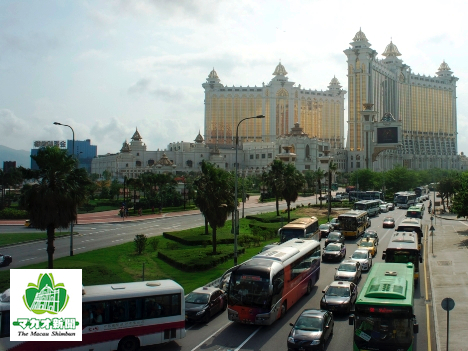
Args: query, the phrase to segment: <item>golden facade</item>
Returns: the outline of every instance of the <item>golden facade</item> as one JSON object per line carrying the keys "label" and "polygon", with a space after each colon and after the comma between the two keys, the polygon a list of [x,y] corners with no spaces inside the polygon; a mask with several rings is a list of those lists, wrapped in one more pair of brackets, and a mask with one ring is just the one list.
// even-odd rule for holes
{"label": "golden facade", "polygon": [[[380,118],[386,113],[391,113],[396,119],[402,123],[402,145],[395,151],[385,153],[386,158],[394,154],[397,160],[390,161],[386,167],[381,164],[376,168],[380,169],[392,167],[391,162],[409,165],[413,168],[450,167],[451,161],[447,163],[444,158],[457,156],[457,147],[456,82],[458,78],[454,77],[448,65],[444,61],[440,66],[435,76],[423,76],[412,73],[411,68],[398,58],[401,54],[396,46],[391,42],[382,54],[385,58],[379,59],[375,50],[371,49],[371,45],[361,29],[352,40],[350,48],[344,51],[347,56],[348,68],[348,132],[347,147],[352,157],[365,156],[364,133],[361,115],[364,103],[372,103],[377,114]],[[350,171],[358,167],[353,167],[350,162]]]}
{"label": "golden facade", "polygon": [[338,80],[333,78],[327,90],[323,91],[302,89],[300,85],[296,87],[294,82],[289,82],[285,68],[280,62],[273,73],[274,77],[269,84],[261,87],[229,87],[222,85],[216,71],[212,70],[203,86],[205,90],[205,135],[207,144],[234,144],[237,125],[243,118],[260,115],[264,115],[265,119],[250,119],[240,124],[238,134],[241,141],[273,141],[280,136],[288,135],[295,123],[299,123],[308,136],[329,142],[333,147],[344,148],[344,96],[346,92],[342,90]]}

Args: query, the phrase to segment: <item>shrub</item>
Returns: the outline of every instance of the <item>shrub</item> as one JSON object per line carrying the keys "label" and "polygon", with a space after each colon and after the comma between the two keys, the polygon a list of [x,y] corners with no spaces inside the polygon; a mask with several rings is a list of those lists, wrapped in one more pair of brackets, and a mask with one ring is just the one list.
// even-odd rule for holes
{"label": "shrub", "polygon": [[151,246],[153,250],[153,251],[157,251],[159,244],[159,239],[155,237],[154,237],[149,240],[150,247]]}
{"label": "shrub", "polygon": [[139,256],[143,252],[146,246],[147,242],[147,236],[143,234],[137,234],[134,239],[136,250]]}
{"label": "shrub", "polygon": [[24,210],[20,210],[8,207],[0,211],[0,219],[27,219],[30,217],[29,216],[28,212]]}

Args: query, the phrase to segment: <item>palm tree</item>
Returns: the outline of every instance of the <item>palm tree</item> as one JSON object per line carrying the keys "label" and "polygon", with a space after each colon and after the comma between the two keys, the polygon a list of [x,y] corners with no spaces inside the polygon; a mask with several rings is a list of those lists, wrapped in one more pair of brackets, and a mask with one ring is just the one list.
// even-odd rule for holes
{"label": "palm tree", "polygon": [[282,194],[287,204],[288,218],[288,222],[290,222],[290,206],[291,202],[295,202],[297,199],[300,191],[303,186],[305,179],[303,175],[297,170],[293,164],[287,164],[284,170],[284,182],[285,186],[284,186]]}
{"label": "palm tree", "polygon": [[322,178],[324,177],[325,173],[321,168],[319,168],[313,173],[315,173],[315,177],[318,185],[319,191],[320,208],[321,206],[322,208]]}
{"label": "palm tree", "polygon": [[283,176],[284,176],[285,165],[283,161],[279,160],[274,160],[269,171],[262,174],[262,181],[270,188],[272,192],[275,197],[276,203],[276,208],[277,216],[280,216],[279,209],[279,199],[282,195],[284,184]]}
{"label": "palm tree", "polygon": [[202,161],[201,167],[202,171],[201,176],[196,179],[194,184],[197,189],[197,194],[195,199],[195,203],[199,208],[205,218],[205,223],[208,223],[212,229],[212,236],[213,254],[216,254],[216,236],[217,228],[223,227],[230,213],[235,209],[234,198],[234,183],[231,174],[219,168],[208,162]]}
{"label": "palm tree", "polygon": [[76,167],[76,159],[71,155],[67,155],[66,150],[62,150],[57,147],[47,147],[39,149],[37,155],[31,156],[36,162],[39,168],[37,175],[37,182],[33,184],[27,184],[23,188],[21,203],[29,212],[31,222],[37,228],[41,230],[47,230],[47,240],[48,268],[53,270],[53,256],[55,249],[54,245],[55,233],[55,228],[67,228],[77,217],[77,206],[86,201],[86,187],[91,183],[85,169]]}

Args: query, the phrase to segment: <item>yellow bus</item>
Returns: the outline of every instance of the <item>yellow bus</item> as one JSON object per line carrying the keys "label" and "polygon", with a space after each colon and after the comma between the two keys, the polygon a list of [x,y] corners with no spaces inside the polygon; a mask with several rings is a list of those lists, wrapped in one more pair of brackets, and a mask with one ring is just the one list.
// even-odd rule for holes
{"label": "yellow bus", "polygon": [[280,238],[280,244],[295,238],[300,239],[311,239],[320,240],[319,236],[319,232],[320,234],[318,220],[316,217],[307,217],[303,218],[299,218],[290,222],[278,230],[278,234]]}
{"label": "yellow bus", "polygon": [[371,222],[366,211],[357,210],[353,210],[339,215],[338,220],[340,224],[340,229],[345,238],[356,238],[363,234],[366,229],[370,227]]}

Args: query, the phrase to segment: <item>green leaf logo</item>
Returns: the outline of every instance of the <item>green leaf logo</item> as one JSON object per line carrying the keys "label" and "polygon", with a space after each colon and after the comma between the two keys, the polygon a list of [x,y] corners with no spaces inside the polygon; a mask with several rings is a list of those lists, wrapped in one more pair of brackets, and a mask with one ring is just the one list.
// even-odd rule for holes
{"label": "green leaf logo", "polygon": [[46,313],[55,314],[64,310],[68,303],[69,297],[63,283],[55,284],[52,274],[40,274],[38,278],[37,284],[29,283],[24,295],[23,298],[25,305],[29,310],[36,314],[42,314]]}

